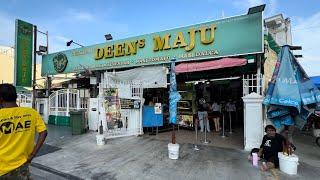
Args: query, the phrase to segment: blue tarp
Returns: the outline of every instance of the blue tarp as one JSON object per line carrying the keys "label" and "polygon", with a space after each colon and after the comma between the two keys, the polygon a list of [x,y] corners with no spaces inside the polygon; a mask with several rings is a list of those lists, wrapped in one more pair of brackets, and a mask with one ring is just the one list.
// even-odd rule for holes
{"label": "blue tarp", "polygon": [[310,78],[317,87],[320,88],[320,76],[312,76],[314,77],[310,77]]}
{"label": "blue tarp", "polygon": [[[295,119],[302,120],[306,120],[309,114],[306,107],[315,107],[320,101],[320,92],[304,71],[301,66],[290,51],[289,46],[283,46],[279,54],[274,72],[263,102],[268,108],[267,115],[269,119],[273,121],[274,125],[278,128],[283,125],[305,124],[300,122],[299,123],[295,122]],[[299,116],[299,118],[295,117]]]}
{"label": "blue tarp", "polygon": [[177,102],[181,99],[181,95],[178,93],[177,88],[176,80],[175,65],[175,59],[172,59],[171,62],[170,80],[170,84],[169,99],[169,122],[173,124],[176,124],[177,120]]}
{"label": "blue tarp", "polygon": [[163,114],[155,114],[155,111],[154,106],[143,106],[143,127],[156,127],[163,126]]}

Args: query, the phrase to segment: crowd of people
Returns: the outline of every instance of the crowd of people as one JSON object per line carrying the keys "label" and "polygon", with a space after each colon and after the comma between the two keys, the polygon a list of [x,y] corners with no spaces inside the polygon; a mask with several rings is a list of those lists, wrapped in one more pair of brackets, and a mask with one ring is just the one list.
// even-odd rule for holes
{"label": "crowd of people", "polygon": [[[226,112],[236,112],[236,107],[235,102],[230,99],[226,102],[222,101],[220,104],[218,101],[213,101],[212,104],[208,102],[203,98],[200,98],[198,102],[197,111],[198,109],[198,119],[200,126],[200,132],[203,132],[205,127],[208,133],[209,132],[211,131],[209,120],[210,119],[212,119],[214,124],[214,129],[217,133],[218,132],[222,129],[220,121],[221,121],[223,113]],[[230,113],[229,116],[231,115]]]}
{"label": "crowd of people", "polygon": [[[295,146],[292,144],[292,140],[290,137],[286,137],[281,135],[290,132],[290,127],[285,127],[281,132],[283,133],[276,133],[276,128],[272,125],[267,125],[265,128],[265,134],[262,140],[262,142],[259,148],[253,148],[249,156],[249,160],[252,161],[252,154],[256,153],[258,158],[260,161],[260,170],[265,171],[279,167],[279,163],[278,152],[282,152],[285,151],[284,147],[288,147],[287,151],[293,152],[295,150]],[[222,129],[220,121],[222,116],[222,113],[227,112],[235,112],[236,108],[235,103],[230,99],[226,102],[218,103],[220,102],[215,101],[211,104],[207,102],[203,97],[198,100],[198,119],[200,127],[200,133],[205,131],[210,132],[210,128],[209,117],[212,117],[214,124],[214,129],[217,133]]]}

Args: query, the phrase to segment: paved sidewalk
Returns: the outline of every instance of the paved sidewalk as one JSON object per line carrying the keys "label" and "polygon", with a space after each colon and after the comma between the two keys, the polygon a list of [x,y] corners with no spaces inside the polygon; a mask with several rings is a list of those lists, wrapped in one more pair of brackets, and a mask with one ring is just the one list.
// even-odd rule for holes
{"label": "paved sidewalk", "polygon": [[[180,158],[177,160],[169,160],[167,147],[168,141],[149,137],[150,136],[134,137],[127,137],[108,140],[106,145],[97,147],[95,137],[96,133],[92,132],[83,135],[79,135],[64,139],[64,142],[59,144],[60,150],[35,158],[33,162],[46,168],[31,167],[35,179],[55,179],[64,177],[70,179],[145,179],[159,180],[164,179],[191,179],[199,179],[203,180],[210,179],[235,179],[240,180],[273,179],[277,177],[281,179],[317,179],[320,175],[318,164],[320,164],[320,158],[311,164],[301,161],[298,170],[298,175],[290,176],[278,171],[274,175],[269,172],[262,172],[258,169],[252,166],[247,160],[247,152],[235,149],[200,145],[201,151],[194,151],[191,143],[180,143]],[[49,171],[45,170],[47,167]]]}

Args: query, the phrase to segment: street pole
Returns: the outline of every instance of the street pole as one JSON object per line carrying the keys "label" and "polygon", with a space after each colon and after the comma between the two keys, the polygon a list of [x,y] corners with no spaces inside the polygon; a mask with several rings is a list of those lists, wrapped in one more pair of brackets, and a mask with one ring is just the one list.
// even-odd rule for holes
{"label": "street pole", "polygon": [[[46,93],[46,97],[48,97],[49,99],[51,88],[52,78],[47,75],[46,77],[47,79]],[[49,54],[49,50],[48,35],[48,31],[46,31],[46,40],[47,50],[46,54],[48,55]]]}
{"label": "street pole", "polygon": [[35,103],[36,99],[35,97],[36,95],[36,89],[35,91],[36,85],[36,59],[37,53],[36,55],[37,49],[37,27],[38,26],[34,25],[34,42],[33,53],[34,51],[33,58],[34,58],[33,65],[33,83],[32,88],[33,86],[32,94],[33,92],[32,99],[32,108],[36,109],[36,101]]}
{"label": "street pole", "polygon": [[[46,97],[49,97],[50,93],[51,83],[51,76],[50,78],[47,74],[46,77],[46,85],[47,83],[46,88]],[[36,29],[36,32],[38,32],[44,35],[46,35],[46,55],[48,55],[49,51],[48,53],[49,48],[48,37],[48,31],[44,32],[40,31],[41,30]],[[36,51],[36,53],[38,52],[40,51]],[[42,54],[41,50],[40,53]]]}
{"label": "street pole", "polygon": [[47,50],[46,54],[48,55],[49,51],[48,53],[49,49],[48,36],[48,31],[46,31],[46,38],[47,42],[46,40],[47,44]]}

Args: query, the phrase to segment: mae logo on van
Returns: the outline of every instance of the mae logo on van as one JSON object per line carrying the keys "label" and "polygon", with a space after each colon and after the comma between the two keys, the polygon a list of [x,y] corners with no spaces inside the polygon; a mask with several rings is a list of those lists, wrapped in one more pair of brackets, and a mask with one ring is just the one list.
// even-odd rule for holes
{"label": "mae logo on van", "polygon": [[67,56],[63,53],[58,53],[57,55],[53,57],[53,62],[55,70],[59,73],[65,72],[63,71],[66,69],[68,62]]}

